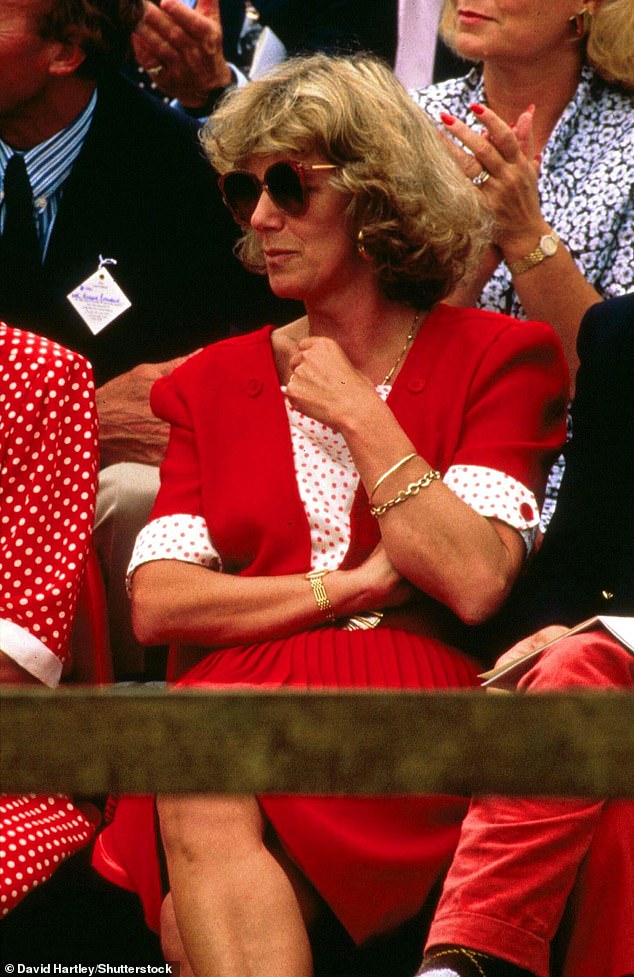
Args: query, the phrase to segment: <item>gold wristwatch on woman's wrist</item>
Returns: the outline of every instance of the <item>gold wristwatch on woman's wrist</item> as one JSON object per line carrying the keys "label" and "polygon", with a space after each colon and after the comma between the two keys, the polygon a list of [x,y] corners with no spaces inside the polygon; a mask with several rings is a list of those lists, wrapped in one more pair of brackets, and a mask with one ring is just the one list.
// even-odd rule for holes
{"label": "gold wristwatch on woman's wrist", "polygon": [[323,582],[323,578],[330,572],[324,569],[314,569],[305,574],[305,579],[309,581],[318,607],[327,621],[331,623],[335,621],[336,617],[333,606],[330,601]]}
{"label": "gold wristwatch on woman's wrist", "polygon": [[539,264],[548,258],[552,257],[557,251],[560,239],[553,230],[541,237],[538,244],[535,249],[520,259],[516,261],[507,262],[507,266],[512,276],[514,277]]}

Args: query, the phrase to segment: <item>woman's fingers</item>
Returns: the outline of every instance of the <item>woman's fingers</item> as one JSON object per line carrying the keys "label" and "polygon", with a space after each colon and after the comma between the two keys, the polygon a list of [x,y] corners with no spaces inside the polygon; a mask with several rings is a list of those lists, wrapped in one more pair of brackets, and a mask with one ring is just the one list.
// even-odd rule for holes
{"label": "woman's fingers", "polygon": [[454,139],[449,138],[445,132],[439,131],[439,135],[442,140],[445,147],[453,159],[466,175],[468,165],[473,162],[473,156],[465,151]]}
{"label": "woman's fingers", "polygon": [[528,160],[533,160],[535,156],[535,148],[533,126],[533,121],[535,106],[529,106],[529,108],[520,115],[515,126],[515,133],[521,152],[525,155]]}
{"label": "woman's fingers", "polygon": [[479,104],[473,104],[471,110],[485,129],[479,132],[449,113],[441,113],[441,119],[447,131],[464,146],[467,151],[463,156],[461,165],[467,176],[472,179],[477,178],[484,168],[493,176],[501,176],[506,164],[520,164],[533,160],[534,152],[533,119],[534,106],[529,106],[520,116],[515,126],[511,127],[501,119],[491,109]]}

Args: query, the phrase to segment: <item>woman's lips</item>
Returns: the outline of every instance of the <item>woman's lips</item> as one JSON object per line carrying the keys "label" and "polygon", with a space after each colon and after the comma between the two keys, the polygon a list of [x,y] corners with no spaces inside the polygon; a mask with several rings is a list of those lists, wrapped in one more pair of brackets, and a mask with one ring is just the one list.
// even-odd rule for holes
{"label": "woman's lips", "polygon": [[457,15],[461,22],[466,23],[475,23],[488,21],[493,19],[477,12],[469,9],[458,9]]}
{"label": "woman's lips", "polygon": [[276,249],[267,249],[264,251],[265,261],[270,265],[282,264],[296,254],[296,252],[292,250]]}

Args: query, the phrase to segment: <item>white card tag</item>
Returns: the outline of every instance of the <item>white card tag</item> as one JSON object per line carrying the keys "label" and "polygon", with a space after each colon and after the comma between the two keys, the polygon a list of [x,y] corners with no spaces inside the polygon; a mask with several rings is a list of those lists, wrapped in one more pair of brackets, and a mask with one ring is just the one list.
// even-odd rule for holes
{"label": "white card tag", "polygon": [[66,296],[80,315],[92,333],[96,335],[131,306],[131,303],[104,265],[108,263],[116,263],[111,259],[101,260],[98,270]]}

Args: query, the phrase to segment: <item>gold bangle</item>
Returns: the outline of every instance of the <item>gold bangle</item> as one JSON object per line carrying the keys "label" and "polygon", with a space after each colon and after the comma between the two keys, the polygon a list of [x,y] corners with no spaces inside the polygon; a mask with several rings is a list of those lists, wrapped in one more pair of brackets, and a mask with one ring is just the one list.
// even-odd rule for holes
{"label": "gold bangle", "polygon": [[336,620],[334,609],[327,594],[323,581],[323,579],[330,571],[326,569],[316,569],[305,574],[305,579],[309,581],[319,610],[324,614],[326,620],[331,623]]}
{"label": "gold bangle", "polygon": [[431,468],[420,478],[416,481],[409,484],[406,489],[400,490],[396,496],[377,506],[371,506],[370,511],[373,516],[377,518],[381,516],[390,509],[404,502],[409,498],[418,495],[421,490],[427,487],[435,480],[440,478],[440,472]]}
{"label": "gold bangle", "polygon": [[370,501],[371,501],[380,485],[392,474],[396,472],[408,462],[417,456],[416,452],[408,454],[383,473],[376,482],[370,494]]}

